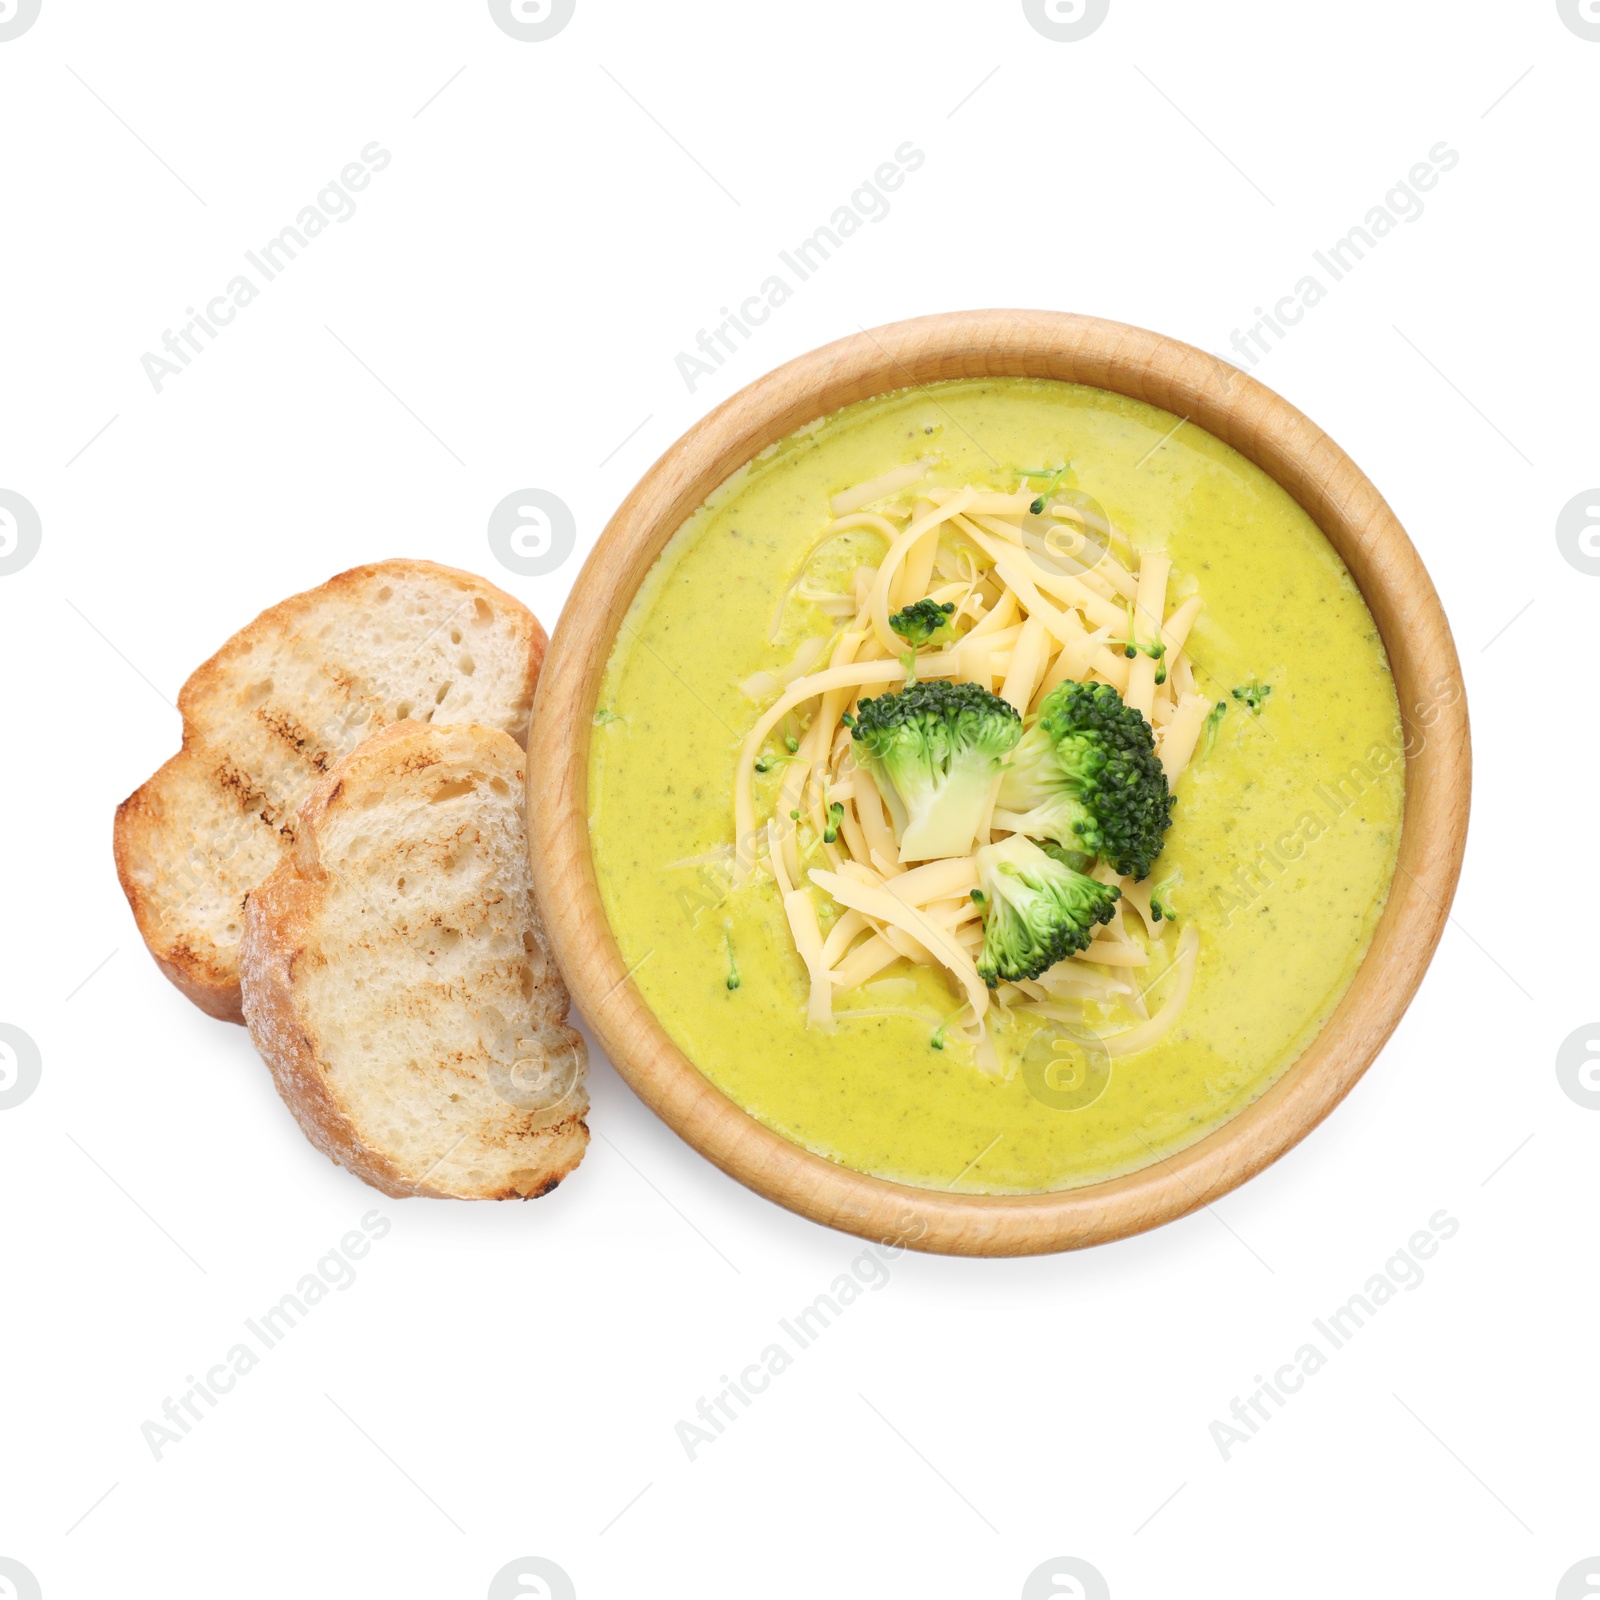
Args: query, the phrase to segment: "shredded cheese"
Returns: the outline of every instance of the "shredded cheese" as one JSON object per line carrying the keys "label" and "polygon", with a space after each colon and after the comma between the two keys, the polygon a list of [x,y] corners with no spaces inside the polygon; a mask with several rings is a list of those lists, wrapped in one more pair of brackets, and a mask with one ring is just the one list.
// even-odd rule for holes
{"label": "shredded cheese", "polygon": [[868,925],[863,914],[852,909],[843,912],[835,920],[822,946],[822,961],[830,969],[835,967],[857,937]]}
{"label": "shredded cheese", "polygon": [[1014,646],[1000,695],[1021,714],[1025,714],[1032,699],[1045,653],[1046,634],[1044,625],[1037,616],[1029,615]]}
{"label": "shredded cheese", "polygon": [[807,891],[797,889],[783,896],[783,905],[797,949],[807,968],[810,980],[808,1025],[827,1031],[833,1031],[832,985],[828,967],[823,959],[823,946],[814,902]]}
{"label": "shredded cheese", "polygon": [[893,541],[872,583],[867,607],[872,625],[880,643],[887,653],[894,654],[903,647],[889,625],[889,600],[890,586],[896,571],[912,549],[925,534],[956,513],[973,498],[975,491],[963,491],[945,505],[937,505],[923,517],[914,519],[908,528]]}
{"label": "shredded cheese", "polygon": [[1178,704],[1163,734],[1158,752],[1170,785],[1184,771],[1191,759],[1206,717],[1213,704],[1203,696],[1188,693]]}
{"label": "shredded cheese", "polygon": [[870,915],[888,927],[899,929],[934,954],[960,983],[977,1017],[981,1018],[988,1010],[988,992],[971,959],[946,930],[915,908],[882,889],[867,886],[843,875],[813,869],[810,875],[813,882],[844,906]]}
{"label": "shredded cheese", "polygon": [[1139,711],[1148,721],[1152,713],[1158,662],[1149,650],[1162,642],[1166,587],[1171,565],[1170,558],[1161,552],[1146,552],[1141,558],[1138,588],[1131,616],[1133,635],[1130,641],[1137,653],[1130,662],[1128,684],[1123,696],[1125,703]]}
{"label": "shredded cheese", "polygon": [[1172,987],[1156,1013],[1139,1026],[1100,1040],[1099,1047],[1111,1058],[1118,1058],[1136,1053],[1159,1041],[1178,1021],[1186,1007],[1193,984],[1198,963],[1200,937],[1192,925],[1185,928],[1179,938],[1171,971]]}
{"label": "shredded cheese", "polygon": [[885,887],[898,898],[913,906],[924,907],[953,896],[966,896],[970,905],[970,891],[978,885],[977,865],[971,856],[932,861],[905,872]]}
{"label": "shredded cheese", "polygon": [[[1064,681],[1104,681],[1149,722],[1170,784],[1192,761],[1211,702],[1197,691],[1187,645],[1204,602],[1193,591],[1168,612],[1171,560],[1154,548],[1124,564],[1129,543],[1096,508],[1075,503],[1067,490],[1034,515],[1035,491],[1025,479],[1013,490],[927,483],[937,460],[932,456],[894,468],[832,497],[832,520],[812,545],[773,618],[774,643],[788,603],[797,598],[840,620],[830,651],[823,636],[806,637],[786,664],[756,673],[738,687],[764,709],[744,737],[734,767],[735,887],[747,884],[763,834],[767,867],[808,980],[807,1019],[814,1028],[835,1027],[834,996],[864,984],[902,960],[940,968],[965,1000],[944,1030],[971,1047],[979,1070],[998,1073],[1001,1058],[987,1020],[992,1009],[1007,1029],[1030,1017],[1036,1026],[1085,1025],[1084,1005],[1112,1007],[1135,1023],[1104,1041],[1108,1054],[1131,1054],[1161,1039],[1183,1013],[1198,963],[1199,936],[1186,925],[1171,945],[1172,921],[1154,916],[1150,884],[1119,877],[1104,861],[1092,873],[1122,891],[1114,913],[1086,948],[1032,980],[988,990],[977,971],[985,917],[974,855],[902,864],[895,821],[869,770],[855,764],[848,714],[864,696],[896,692],[905,681],[907,644],[888,625],[891,613],[924,599],[948,607],[948,643],[912,652],[915,677],[972,682],[999,693],[1026,721]],[[828,541],[862,528],[882,536],[887,547],[877,566],[858,564],[842,595],[800,587],[807,567]],[[790,748],[767,755],[783,762],[768,821],[757,822],[754,769],[769,739],[780,734]],[[1021,820],[991,806],[977,833],[979,847]],[[1147,967],[1160,973],[1147,992],[1167,996],[1152,1016],[1136,973]],[[820,890],[840,909],[825,929],[814,894]]]}
{"label": "shredded cheese", "polygon": [[937,457],[930,456],[890,470],[879,476],[834,495],[830,502],[830,511],[835,518],[842,518],[864,506],[897,493],[921,481],[937,463]]}

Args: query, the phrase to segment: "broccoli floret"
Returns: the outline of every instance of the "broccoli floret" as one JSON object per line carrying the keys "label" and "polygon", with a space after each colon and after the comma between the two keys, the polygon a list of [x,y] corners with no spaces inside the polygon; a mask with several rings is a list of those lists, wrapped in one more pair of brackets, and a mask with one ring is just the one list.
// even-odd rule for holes
{"label": "broccoli floret", "polygon": [[1034,726],[1025,734],[1003,779],[993,825],[1053,841],[1066,849],[1104,858],[1121,874],[1143,880],[1160,854],[1174,803],[1163,767],[1155,754],[1152,727],[1138,711],[1125,705],[1113,686],[1065,680],[1047,695]]}
{"label": "broccoli floret", "polygon": [[836,842],[844,813],[844,808],[842,802],[833,802],[828,807],[826,824],[823,839],[825,843],[831,844]]}
{"label": "broccoli floret", "polygon": [[940,604],[926,597],[892,614],[888,618],[890,629],[907,643],[909,649],[899,658],[906,671],[907,687],[915,682],[915,664],[918,649],[927,644],[952,640],[954,636],[951,619],[955,610],[953,602]]}
{"label": "broccoli floret", "polygon": [[1041,837],[1034,841],[1048,856],[1080,872],[1088,872],[1094,863],[1095,858],[1094,853],[1075,849],[1066,848],[1052,840]]}
{"label": "broccoli floret", "polygon": [[994,796],[1003,757],[1015,748],[1022,735],[1021,717],[1011,705],[977,684],[934,680],[915,684],[898,693],[860,700],[853,729],[857,755],[864,758],[890,810],[903,862],[967,855],[972,850],[977,829]]}
{"label": "broccoli floret", "polygon": [[1156,921],[1177,921],[1177,913],[1171,898],[1172,890],[1182,882],[1182,868],[1173,871],[1151,890],[1150,901],[1153,916]]}
{"label": "broccoli floret", "polygon": [[989,987],[1033,978],[1089,944],[1095,928],[1111,919],[1121,891],[1083,874],[1050,855],[1022,834],[1015,834],[1000,843],[981,847],[975,860],[984,895],[984,939],[976,968]]}
{"label": "broccoli floret", "polygon": [[1215,703],[1205,719],[1202,738],[1201,755],[1202,759],[1210,755],[1214,747],[1220,730],[1220,726],[1227,710],[1227,700],[1220,700]]}
{"label": "broccoli floret", "polygon": [[948,634],[949,620],[955,609],[954,604],[948,602],[941,604],[929,599],[922,599],[889,616],[889,624],[892,630],[914,648],[932,642],[943,633]]}
{"label": "broccoli floret", "polygon": [[1019,475],[1025,479],[1046,479],[1045,487],[1030,505],[1030,510],[1033,515],[1042,515],[1049,498],[1054,492],[1060,481],[1071,469],[1071,462],[1055,469],[1019,469]]}
{"label": "broccoli floret", "polygon": [[[1121,644],[1124,656],[1130,660],[1142,653],[1161,663],[1167,649],[1159,634],[1159,629],[1153,636],[1141,638],[1136,619],[1136,606],[1130,601],[1127,606],[1128,626],[1128,637],[1124,640],[1114,640],[1110,642]],[[1165,682],[1166,674],[1164,666],[1159,666],[1156,682]]]}
{"label": "broccoli floret", "polygon": [[1272,686],[1253,679],[1246,684],[1234,687],[1231,691],[1233,698],[1241,702],[1255,715],[1259,715],[1266,700],[1272,691]]}
{"label": "broccoli floret", "polygon": [[937,1051],[944,1051],[947,1047],[949,1030],[966,1009],[965,1003],[943,1020],[933,1033],[929,1041],[931,1047]]}

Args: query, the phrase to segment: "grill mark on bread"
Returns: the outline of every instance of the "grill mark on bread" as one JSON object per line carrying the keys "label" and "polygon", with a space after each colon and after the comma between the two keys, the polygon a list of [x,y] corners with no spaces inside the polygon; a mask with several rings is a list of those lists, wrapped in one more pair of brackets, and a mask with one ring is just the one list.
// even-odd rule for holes
{"label": "grill mark on bread", "polygon": [[258,802],[266,799],[265,794],[250,776],[231,761],[225,754],[212,769],[212,778],[219,788],[235,797],[240,810],[247,813],[255,809]]}
{"label": "grill mark on bread", "polygon": [[172,960],[205,971],[214,971],[214,968],[203,953],[195,950],[188,944],[180,940],[172,946]]}
{"label": "grill mark on bread", "polygon": [[114,841],[118,874],[143,938],[165,975],[209,1015],[241,1021],[237,949],[223,929],[237,917],[236,895],[254,888],[295,843],[298,805],[323,774],[402,709],[431,713],[450,664],[427,640],[440,632],[440,619],[471,601],[476,677],[449,697],[449,718],[478,717],[526,745],[528,709],[546,645],[542,628],[514,597],[472,575],[424,562],[402,560],[357,567],[263,612],[190,676],[178,694],[184,748],[118,808]]}
{"label": "grill mark on bread", "polygon": [[218,789],[233,797],[242,814],[255,816],[291,844],[294,838],[295,823],[292,816],[281,822],[285,808],[271,798],[259,782],[224,753],[211,769],[211,777]]}
{"label": "grill mark on bread", "polygon": [[[249,899],[243,963],[250,1030],[311,1142],[385,1193],[532,1199],[547,1194],[579,1163],[587,1141],[583,1038],[568,1025],[566,988],[546,959],[523,848],[523,775],[515,744],[506,735],[470,726],[400,723],[375,736],[332,770],[301,808],[301,845]],[[524,1065],[561,1095],[543,1111],[519,1105]],[[475,853],[469,876],[441,873],[436,865],[467,844]],[[396,884],[415,873],[417,902],[394,922]],[[434,804],[442,786],[467,817]]]}
{"label": "grill mark on bread", "polygon": [[311,743],[311,736],[286,710],[261,707],[254,713],[257,719],[278,739],[320,774],[326,771],[329,763],[326,751],[320,749],[306,750]]}

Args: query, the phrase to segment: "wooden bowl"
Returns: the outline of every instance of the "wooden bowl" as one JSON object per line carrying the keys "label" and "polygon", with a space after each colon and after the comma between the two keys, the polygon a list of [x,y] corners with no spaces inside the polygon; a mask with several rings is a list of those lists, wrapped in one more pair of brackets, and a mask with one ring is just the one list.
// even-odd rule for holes
{"label": "wooden bowl", "polygon": [[[1295,407],[1225,362],[1169,338],[1119,323],[1052,312],[991,310],[930,316],[862,332],[791,361],[726,401],[667,450],[618,509],[585,565],[553,637],[538,693],[529,759],[532,871],[556,957],[578,1005],[620,1073],[653,1110],[696,1149],[751,1189],[814,1220],[869,1238],[952,1254],[1017,1255],[1082,1247],[1150,1229],[1218,1198],[1277,1159],[1330,1113],[1376,1056],[1416,991],[1443,929],[1460,870],[1469,808],[1470,740],[1464,691],[1452,635],[1427,572],[1393,512],[1349,457]],[[1187,419],[1234,447],[1285,487],[1323,530],[1360,587],[1388,648],[1406,733],[1406,807],[1394,886],[1368,953],[1343,999],[1311,1045],[1259,1100],[1189,1148],[1115,1180],[1037,1195],[984,1197],[923,1189],[863,1175],[808,1152],[765,1127],[716,1089],[672,1042],[628,976],[602,907],[589,846],[587,784],[592,712],[618,625],[648,569],[683,522],[731,473],[796,428],[863,398],[938,379],[1019,376],[1072,381],[1135,397]]]}

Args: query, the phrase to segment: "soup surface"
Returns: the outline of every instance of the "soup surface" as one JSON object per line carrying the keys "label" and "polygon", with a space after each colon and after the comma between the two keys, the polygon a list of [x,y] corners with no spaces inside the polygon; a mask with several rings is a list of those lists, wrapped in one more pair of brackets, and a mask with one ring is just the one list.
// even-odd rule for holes
{"label": "soup surface", "polygon": [[[593,730],[589,801],[594,856],[603,900],[626,965],[670,1036],[712,1083],[769,1127],[810,1150],[867,1173],[946,1191],[1013,1193],[1072,1187],[1134,1170],[1192,1143],[1259,1097],[1307,1045],[1350,983],[1381,913],[1394,865],[1403,806],[1404,764],[1396,694],[1375,624],[1344,566],[1310,518],[1281,487],[1225,444],[1153,406],[1096,389],[1042,380],[962,380],[871,398],[797,432],[730,479],[671,540],[630,607],[609,661]],[[783,670],[809,636],[830,637],[838,622],[803,596],[779,604],[829,519],[829,496],[925,454],[938,458],[930,483],[1015,490],[1020,469],[1070,460],[1072,485],[1097,501],[1134,550],[1162,548],[1172,557],[1174,586],[1197,586],[1205,602],[1187,645],[1197,688],[1228,706],[1209,749],[1177,780],[1175,816],[1159,866],[1179,922],[1200,934],[1197,978],[1180,1023],[1152,1048],[1108,1063],[1090,1056],[1065,1068],[1024,1028],[993,1030],[1002,1071],[980,1072],[971,1045],[941,1029],[962,1003],[938,970],[901,962],[839,999],[834,1033],[806,1027],[807,978],[770,876],[732,887],[734,763],[760,710],[740,687],[754,672]],[[865,529],[824,548],[807,572],[824,589],[882,552],[882,541]],[[1271,686],[1257,713],[1231,690],[1252,683]]]}

